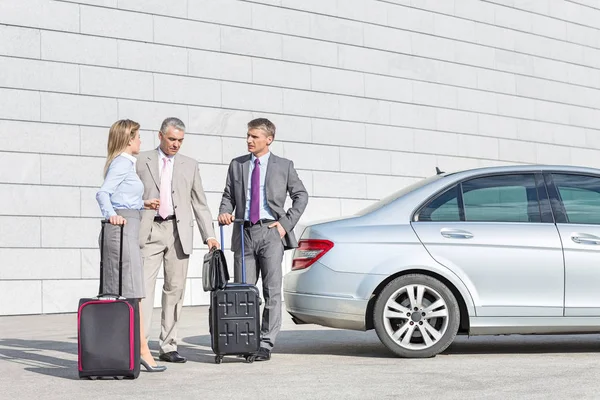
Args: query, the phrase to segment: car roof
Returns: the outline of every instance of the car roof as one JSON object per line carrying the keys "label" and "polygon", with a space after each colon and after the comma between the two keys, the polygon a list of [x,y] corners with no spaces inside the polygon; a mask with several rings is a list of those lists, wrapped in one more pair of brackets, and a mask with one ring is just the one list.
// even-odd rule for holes
{"label": "car roof", "polygon": [[466,176],[491,173],[490,174],[500,173],[523,172],[550,171],[555,172],[578,173],[600,175],[600,169],[578,166],[556,165],[526,164],[521,165],[513,165],[489,167],[483,167],[458,171],[449,173],[441,173],[442,176],[458,175],[458,174]]}

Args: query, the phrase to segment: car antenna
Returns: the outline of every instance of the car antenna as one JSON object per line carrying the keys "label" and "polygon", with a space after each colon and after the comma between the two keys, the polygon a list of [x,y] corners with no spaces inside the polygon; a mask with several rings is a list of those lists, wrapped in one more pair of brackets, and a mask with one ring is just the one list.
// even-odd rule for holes
{"label": "car antenna", "polygon": [[445,172],[441,171],[436,165],[436,174],[439,175],[444,173]]}

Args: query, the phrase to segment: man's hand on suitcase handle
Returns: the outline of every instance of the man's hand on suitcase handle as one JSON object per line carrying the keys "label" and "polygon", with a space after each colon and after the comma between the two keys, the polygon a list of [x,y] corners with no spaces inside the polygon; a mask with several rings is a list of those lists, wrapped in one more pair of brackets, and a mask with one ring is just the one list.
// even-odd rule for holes
{"label": "man's hand on suitcase handle", "polygon": [[117,215],[114,215],[109,218],[109,222],[114,225],[124,225],[127,223],[126,219],[121,216]]}
{"label": "man's hand on suitcase handle", "polygon": [[225,213],[218,215],[218,220],[219,224],[224,225],[229,225],[234,222],[234,215],[226,213]]}

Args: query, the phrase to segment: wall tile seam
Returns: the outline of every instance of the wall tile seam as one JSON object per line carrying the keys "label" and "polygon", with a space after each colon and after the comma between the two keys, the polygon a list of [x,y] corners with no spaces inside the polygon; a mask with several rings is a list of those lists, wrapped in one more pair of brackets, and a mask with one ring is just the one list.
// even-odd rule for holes
{"label": "wall tile seam", "polygon": [[[510,118],[512,119],[548,123],[559,126],[564,126],[595,130],[600,130],[600,127],[586,126],[578,125],[571,123],[563,123],[554,121],[534,119],[503,114],[495,114],[488,112],[460,109],[437,105],[428,105],[403,101],[375,99],[346,95],[332,94],[334,93],[319,93],[327,95],[375,101],[383,103],[388,106],[397,104],[412,106],[424,107],[428,109],[453,111],[477,115],[483,115]],[[210,104],[196,104],[177,102],[157,102],[149,100],[139,99],[127,99],[111,96],[106,96],[85,94],[81,95],[77,94],[71,94],[35,89],[18,89],[0,86],[0,89],[14,90],[30,92],[34,92],[85,97],[114,100],[118,105],[118,100],[128,100],[149,103],[156,103],[173,105],[188,106],[188,114],[189,112],[189,107],[220,108]],[[285,115],[289,116],[308,117],[307,115],[295,114],[287,112],[279,113],[275,111],[268,111],[255,109],[251,110],[244,110],[228,107],[227,109],[242,111],[249,111],[259,113],[264,113]],[[312,91],[300,89],[286,89],[276,86],[269,87],[284,90],[291,90],[300,91],[308,93],[316,93]],[[370,123],[367,121],[363,121],[345,120],[349,122]],[[583,108],[579,106],[570,105],[570,107]],[[452,132],[455,133],[465,133],[463,132]],[[259,87],[265,85],[255,85]],[[391,124],[387,126],[395,126]],[[552,102],[540,101],[550,103]],[[413,127],[419,129],[423,128]]]}
{"label": "wall tile seam", "polygon": [[[99,281],[99,278],[41,278],[28,278],[25,277],[21,278],[0,278],[0,282],[17,282],[21,281],[26,282],[34,282],[38,281],[43,283],[44,282],[61,282],[65,281],[69,282],[86,281]],[[42,289],[43,292],[43,286]]]}
{"label": "wall tile seam", "polygon": [[[215,25],[234,28],[280,36],[281,38],[286,37],[290,37],[310,40],[342,46],[346,46],[398,55],[411,56],[416,58],[420,58],[446,62],[462,65],[468,65],[474,67],[483,68],[487,69],[487,67],[473,65],[461,63],[451,60],[437,59],[433,57],[417,55],[413,53],[412,48],[410,53],[403,52],[368,46],[336,41],[291,34],[279,32],[275,32],[238,26],[214,23]],[[596,66],[581,64],[563,59],[561,60],[546,56],[542,56],[513,49],[497,47],[497,46],[486,45],[429,34],[408,30],[404,30],[400,30],[424,35],[441,39],[445,39],[468,44],[489,49],[505,51],[533,58],[537,58],[550,61],[596,70],[600,70],[600,64]],[[99,36],[119,40],[130,40],[125,38],[105,36]],[[162,42],[153,42],[156,44],[165,44]],[[148,43],[143,41],[140,42]]]}
{"label": "wall tile seam", "polygon": [[[422,132],[427,133],[429,132],[453,134],[472,137],[476,137],[523,142],[534,144],[568,146],[562,143],[536,141],[531,139],[511,138],[478,133],[461,132],[449,131],[438,129],[417,128],[394,125],[351,121],[329,118],[309,116],[303,116],[280,113],[268,113],[273,115],[290,116],[294,118],[339,122],[343,124],[348,124],[365,125],[365,129],[369,129],[369,127],[383,127],[405,129],[411,130],[415,134]],[[390,150],[390,148],[353,146],[342,143],[327,143],[316,141],[311,142],[301,141],[296,141],[288,139],[277,139],[278,143],[300,144],[327,147],[372,150],[388,150],[394,152],[406,152],[409,150]],[[0,153],[7,152],[21,154],[35,154],[57,156],[65,156],[99,158],[105,158],[104,155],[61,153],[4,149],[0,147]],[[72,126],[103,129],[109,129],[109,125],[104,126],[100,125],[83,125],[74,123],[60,122],[32,121],[19,119],[0,118],[0,121],[18,122],[40,124]],[[213,138],[219,138],[244,140],[243,137],[225,133],[224,134],[204,133],[191,130],[186,130],[186,134],[194,136],[205,136]],[[226,108],[212,107],[203,107],[206,108],[228,111],[252,112],[247,110],[239,110]],[[221,163],[202,161],[197,161],[201,164],[214,165],[224,165]],[[589,133],[587,131],[595,131],[600,129],[588,128],[575,128],[584,130],[581,134]],[[567,145],[571,148],[580,149],[589,149],[589,146],[577,146]],[[153,129],[142,129],[142,132],[155,133]],[[557,124],[538,121],[533,121],[545,124],[555,125]],[[511,118],[513,117],[495,116],[499,118]]]}
{"label": "wall tile seam", "polygon": [[[540,13],[533,11],[521,8],[506,5],[487,0],[481,0],[481,1],[501,7],[509,8],[528,13],[541,16],[568,23],[575,25],[582,26],[591,29],[596,30],[600,30],[600,28],[584,24],[574,21],[559,18]],[[382,0],[377,0],[380,1]]]}
{"label": "wall tile seam", "polygon": [[[58,184],[38,183],[33,184],[29,183],[25,183],[15,182],[17,183],[9,182],[4,182],[0,181],[0,186],[15,186],[42,188],[55,188],[66,189],[81,188],[85,189],[86,187],[78,186],[62,185]],[[0,156],[2,152],[3,151],[0,151]]]}
{"label": "wall tile seam", "polygon": [[[272,5],[244,0],[238,0],[248,3],[271,8],[285,9],[311,15],[318,15],[340,20],[349,21],[365,25],[371,25],[425,35],[482,46],[488,47],[478,43],[466,41],[450,37],[436,35],[431,33],[400,28],[388,25],[378,24],[367,21],[363,21],[350,18],[289,7]],[[173,16],[141,11],[133,11],[125,9],[99,5],[81,4],[79,6],[108,9],[125,12],[133,12],[138,14],[162,17],[209,24],[236,28],[247,29],[267,33],[272,33],[328,42],[329,41],[313,37],[307,37],[280,32],[276,32],[251,28],[247,28],[241,25],[235,25],[211,21]],[[600,47],[596,47],[560,39],[539,34],[532,32],[523,31],[501,25],[486,23],[466,18],[411,6],[407,6],[383,0],[376,0],[385,3],[401,7],[418,9],[427,12],[484,24],[497,27],[503,29],[511,30],[526,34],[558,41],[584,47],[600,50]],[[356,45],[356,44],[337,42],[333,41],[331,43]],[[582,25],[588,28],[593,29],[600,30],[599,28]],[[489,2],[490,4],[501,5],[493,2]],[[542,16],[554,19],[554,18],[540,14]],[[364,31],[363,33],[363,44],[364,42]],[[562,22],[573,23],[568,21]],[[508,50],[514,51],[513,48]]]}
{"label": "wall tile seam", "polygon": [[[42,31],[56,32],[61,33],[122,41],[128,41],[138,43],[172,47],[181,49],[196,50],[239,56],[244,56],[277,61],[293,63],[301,65],[313,65],[317,67],[332,68],[352,72],[367,73],[398,78],[405,78],[398,76],[374,73],[366,71],[348,69],[337,66],[333,67],[321,64],[310,64],[303,62],[293,61],[256,55],[250,55],[239,53],[228,52],[198,47],[190,47],[172,44],[156,43],[150,43],[137,40],[83,33],[79,34],[70,32],[47,29],[42,29]],[[398,55],[404,55],[418,59],[422,59],[434,61],[477,69],[496,72],[516,76],[520,76],[560,83],[587,88],[600,89],[600,83],[597,88],[572,82],[561,81],[528,74],[518,73],[511,71],[455,62],[455,61],[439,59],[412,54],[397,53],[387,50],[374,48],[373,50]],[[588,68],[594,70],[600,70],[600,67],[596,68],[588,66],[569,63],[563,60],[550,60],[560,63],[569,64],[584,68]],[[500,50],[515,53],[511,50],[497,49]],[[523,55],[537,57],[524,52]],[[47,59],[40,59],[43,61],[54,61]],[[352,46],[359,48],[366,48],[361,46]],[[11,26],[22,27],[18,25],[6,25]],[[91,66],[101,66],[99,65],[88,64]],[[346,44],[341,43],[340,46],[346,46]],[[149,72],[151,71],[139,70],[142,72]]]}
{"label": "wall tile seam", "polygon": [[[26,247],[4,246],[0,246],[0,250],[17,250],[21,251],[28,250],[59,250],[70,251],[77,250],[75,251],[84,250],[91,250],[98,249],[98,247],[94,248],[69,247],[54,247],[50,246],[46,247]],[[38,279],[40,278],[35,278]]]}
{"label": "wall tile seam", "polygon": [[[328,174],[347,175],[354,177],[360,177],[364,176],[367,180],[371,177],[380,177],[401,178],[414,179],[426,177],[422,175],[400,174],[392,172],[387,173],[375,172],[371,172],[365,173],[352,170],[306,169],[297,168],[297,171],[302,172],[313,173],[313,183],[314,181],[314,174],[324,173]],[[535,160],[528,163],[516,159],[502,158],[497,158],[493,159],[466,155],[459,155],[428,153],[405,152],[402,154],[407,154],[419,156],[428,156],[484,162],[499,162],[517,165],[528,164],[534,165],[538,164]],[[63,218],[71,220],[77,220],[81,219],[90,220],[101,219],[101,216],[77,215],[73,215],[67,216],[62,214],[58,215],[16,214],[0,214],[0,218],[35,218],[50,219]],[[66,185],[45,185],[63,188],[98,189],[100,186]],[[222,190],[210,190],[206,189],[204,194],[211,195],[222,195]],[[548,145],[569,151],[573,148],[558,145]],[[36,184],[18,184],[22,186],[36,187]],[[0,186],[15,184],[8,182],[0,182]],[[339,198],[334,196],[323,196],[325,198]],[[320,196],[311,195],[312,198],[319,198]],[[436,159],[435,162],[438,163],[442,161]],[[538,163],[542,166],[546,163]],[[531,152],[535,153],[538,149]],[[222,164],[224,167],[228,164]],[[594,150],[600,152],[600,150]]]}
{"label": "wall tile seam", "polygon": [[[61,215],[51,216],[47,215],[43,216],[29,215],[0,215],[0,219],[14,218],[15,219],[40,219],[40,223],[44,221],[49,222],[49,220],[66,219],[73,221],[100,221],[104,219],[100,216],[96,217],[82,216],[65,216]],[[37,247],[27,246],[22,247],[16,246],[3,246],[0,242],[0,250],[18,250],[27,249],[50,250],[63,250],[67,251],[74,250],[97,249],[97,246],[91,247],[52,246],[41,246]],[[360,200],[363,201],[377,201],[382,198],[369,196],[365,192],[366,196],[339,196],[317,195],[311,194],[309,199],[316,200],[329,200],[352,201]],[[422,176],[400,175],[369,175],[372,177],[381,177],[395,179],[424,179],[429,176],[432,176],[435,172],[434,168],[440,164],[436,162],[436,164],[431,166],[431,175]],[[520,166],[523,165],[533,165],[520,162],[514,162],[514,165]],[[222,192],[207,191],[206,194],[222,194]],[[368,177],[366,175],[365,180],[366,187],[370,186]],[[472,169],[485,168],[482,166],[478,167],[468,168],[462,170]],[[206,246],[196,247],[194,248],[202,249],[206,249]],[[216,222],[216,216],[213,216],[212,222]],[[40,230],[42,232],[43,228],[40,224]],[[354,174],[347,173],[350,175],[358,175]]]}
{"label": "wall tile seam", "polygon": [[[360,96],[352,94],[318,90],[313,90],[277,85],[273,85],[258,83],[247,83],[242,81],[238,81],[210,78],[187,77],[193,79],[200,79],[212,82],[219,85],[222,82],[255,86],[274,89],[281,89],[326,95],[339,96],[347,98],[361,99],[395,104],[413,105],[423,107],[432,107],[438,109],[444,109],[462,112],[466,112],[478,114],[503,116],[513,118],[518,118],[515,115],[492,113],[463,108],[453,108],[441,105],[412,102],[365,96]],[[170,104],[175,104],[187,106],[222,108],[222,98],[220,99],[221,107],[218,107],[210,103],[203,104],[176,102],[168,102],[152,100],[146,98],[130,97],[118,97],[106,95],[68,91],[63,91],[6,86],[0,86],[0,89],[31,91],[36,91],[40,93],[40,103],[41,101],[41,93],[63,94],[70,95],[77,95],[89,97],[122,100],[128,100]],[[600,105],[598,108],[579,104],[568,103],[555,100],[543,99],[516,94],[510,94],[488,91],[480,89],[476,91],[497,95],[506,96],[540,102],[596,111],[600,111]],[[543,122],[548,123],[563,124],[551,120],[537,120]],[[591,129],[598,129],[600,128],[585,127]],[[41,121],[41,106],[40,108],[40,123]],[[569,123],[568,126],[576,126]],[[165,73],[160,75],[171,75]],[[153,80],[156,73],[153,73]],[[369,123],[364,120],[363,123]],[[153,97],[155,97],[153,90]]]}
{"label": "wall tile seam", "polygon": [[[588,44],[581,43],[533,32],[526,31],[507,26],[497,24],[473,19],[465,17],[432,10],[419,7],[412,5],[399,4],[388,0],[374,0],[376,1],[404,8],[409,8],[427,12],[432,14],[436,14],[454,18],[467,21],[498,28],[544,38],[587,48],[598,50],[600,50],[600,47],[596,47]],[[565,20],[561,20],[544,14],[532,13],[553,20],[557,20],[568,24],[580,25],[576,23]],[[600,30],[600,28],[585,25],[581,25],[590,30]],[[499,5],[501,4],[491,2],[493,3],[490,4]],[[527,10],[516,9],[520,11],[525,11]],[[242,2],[247,0],[238,0]]]}
{"label": "wall tile seam", "polygon": [[588,8],[595,10],[600,11],[600,7],[594,7],[587,4],[582,3],[574,0],[564,0],[567,2],[580,6]]}
{"label": "wall tile seam", "polygon": [[[152,74],[153,83],[156,75],[179,77],[212,81],[256,85],[256,86],[306,91],[325,94],[348,96],[359,98],[390,101],[391,100],[356,95],[348,93],[325,91],[313,89],[311,80],[311,89],[262,83],[253,81],[252,82],[232,79],[226,79],[195,75],[189,75],[159,71],[150,71],[133,68],[105,66],[67,61],[49,60],[24,57],[6,56],[0,55],[0,59],[5,58],[69,65],[119,71],[135,72],[143,74]],[[483,93],[534,100],[595,110],[600,110],[600,100],[598,108],[580,103],[576,104],[554,99],[526,96],[518,93],[518,85],[516,81],[514,91],[503,92],[478,88],[404,77],[338,68],[327,67],[323,66],[283,61],[291,64],[322,68],[356,73],[363,75],[363,93],[366,89],[364,76],[371,76],[386,77],[411,82],[417,82],[444,87],[475,91]],[[526,75],[509,73],[497,70],[492,70],[504,74],[508,74],[513,77],[522,76],[533,81],[537,80],[582,88],[600,92],[600,80],[598,87],[593,87]],[[91,95],[96,97],[97,95],[81,92],[81,68],[78,68],[79,83],[78,92],[68,91],[52,91],[57,93]],[[25,89],[14,87],[5,87],[11,89],[34,90],[45,91],[41,89]],[[139,100],[139,98],[131,97],[118,97],[118,99],[126,99]],[[258,57],[239,55],[242,57],[246,57],[252,60]],[[155,96],[154,89],[152,95],[154,101]],[[266,60],[279,61],[273,59]]]}
{"label": "wall tile seam", "polygon": [[[327,118],[314,117],[290,114],[269,112],[264,112],[265,114],[286,116],[290,116],[296,118],[311,118],[346,123],[364,124],[369,126],[373,126],[404,129],[416,131],[454,134],[464,136],[516,141],[518,142],[547,145],[565,146],[561,143],[536,141],[529,139],[513,138],[485,135],[478,133],[461,132],[438,129],[430,129],[399,125],[382,124]],[[343,148],[373,150],[388,150],[376,147],[358,147],[341,144],[335,144],[315,142],[308,143],[285,140],[278,140],[279,143],[302,144],[324,147]],[[84,157],[104,160],[105,156],[84,154],[47,153],[19,151],[15,150],[4,150],[0,149],[0,153],[5,152],[24,154],[33,154],[72,157]],[[223,138],[243,140],[243,137],[224,135],[218,135],[190,132],[185,132],[191,135],[219,137]],[[600,128],[595,128],[579,127],[572,125],[565,125],[571,128],[581,129],[585,131],[600,131]],[[0,121],[33,122],[28,120],[0,118]],[[80,124],[70,123],[40,122],[34,121],[38,123],[47,123],[63,125],[76,126]],[[560,124],[535,120],[526,120],[531,122],[537,122],[550,125],[563,126]],[[501,115],[491,115],[499,118],[516,119],[525,120],[522,118],[509,117]],[[570,148],[579,149],[589,149],[589,146],[572,146],[571,144]],[[214,165],[228,165],[211,162],[198,161],[203,164]],[[234,111],[250,112],[250,110],[234,109],[226,109]],[[109,128],[93,125],[84,125],[88,127]],[[407,150],[390,150],[394,152],[407,152]],[[205,107],[218,109],[217,107]],[[168,104],[178,104],[176,103],[165,103]],[[183,150],[181,154],[186,154]]]}
{"label": "wall tile seam", "polygon": [[[418,150],[394,150],[378,148],[370,148],[330,145],[315,145],[322,147],[330,147],[334,150],[343,149],[370,152],[376,152],[379,154],[388,154],[392,157],[405,154],[410,154],[426,156],[455,157],[485,161],[512,161],[509,159],[491,159],[484,157],[465,156],[458,154],[452,154],[436,152],[429,152]],[[583,150],[600,151],[600,148],[591,148],[588,146],[576,146],[560,144],[560,143],[539,142],[523,139],[502,138],[477,135],[470,135],[471,137],[498,141],[498,145],[503,142],[519,142],[526,144],[558,147],[570,150]],[[98,186],[55,184],[41,183],[37,184],[15,182],[17,183],[0,181],[0,184],[10,185],[69,188],[75,187],[84,188],[98,188]],[[299,168],[295,168],[299,171],[312,172],[350,173],[353,171],[343,170],[313,169]],[[218,166],[225,167],[229,165],[229,161],[220,163],[194,159],[199,163],[198,167],[209,166]],[[82,157],[100,159],[105,159],[105,157],[97,156],[87,156],[59,154],[55,155],[62,158],[71,157]],[[386,174],[369,172],[365,175],[388,175]],[[293,144],[306,145],[304,142],[284,142]],[[37,153],[24,153],[22,152],[18,154],[34,154],[42,156],[45,154]],[[10,151],[4,151],[0,150],[0,155],[3,153],[15,153]],[[182,150],[182,154],[187,154]]]}
{"label": "wall tile seam", "polygon": [[[0,218],[9,218],[24,219],[39,218],[47,220],[63,218],[69,220],[84,220],[88,221],[95,220],[103,220],[102,216],[76,215],[78,216],[60,214],[52,215],[24,214],[0,214]],[[340,172],[336,171],[336,173],[358,178],[364,178],[364,182],[368,182],[369,178],[374,177],[386,177],[394,179],[419,179],[424,178],[424,176],[404,174],[400,175],[384,174],[374,173],[364,174],[356,172]],[[309,198],[316,199],[330,199],[353,200],[359,199],[370,200],[377,200],[379,199],[370,197],[344,196],[320,195],[311,194]],[[224,191],[209,190],[205,190],[205,194],[216,195],[222,195]],[[62,247],[44,246],[43,249],[65,249]],[[335,173],[330,171],[310,171],[314,172]],[[324,180],[337,180],[336,178],[332,177]],[[435,171],[435,164],[432,168],[432,175]],[[216,221],[216,216],[213,216],[213,221]],[[0,248],[5,248],[7,247],[0,246]],[[494,162],[499,160],[490,160]]]}
{"label": "wall tile seam", "polygon": [[[398,54],[411,55],[415,57],[428,58],[428,57],[418,56],[414,54],[410,54],[398,52],[393,52],[389,50],[367,47],[367,46],[309,37],[279,32],[275,32],[258,29],[248,28],[243,26],[239,26],[198,20],[187,19],[179,17],[163,17],[187,21],[198,22],[213,25],[220,27],[229,27],[270,34],[312,40],[339,45],[345,45],[349,46]],[[416,31],[397,29],[414,33],[465,43],[497,50],[510,51],[519,54],[569,64],[596,69],[600,69],[600,67],[593,67],[568,61],[554,59],[550,57],[541,56],[517,51],[513,49],[508,49],[474,43],[431,34],[427,34]],[[117,36],[109,36],[81,33],[79,34],[83,35],[125,40],[127,38],[121,38]],[[89,7],[113,9],[113,10],[126,11],[109,7],[94,5],[85,5]],[[68,33],[70,32],[49,29],[44,30]],[[137,42],[148,43],[148,41],[128,39]],[[136,13],[143,14],[156,15],[150,13],[138,12]],[[18,25],[8,25],[11,26],[20,26]],[[157,44],[165,44],[159,43],[153,42]]]}

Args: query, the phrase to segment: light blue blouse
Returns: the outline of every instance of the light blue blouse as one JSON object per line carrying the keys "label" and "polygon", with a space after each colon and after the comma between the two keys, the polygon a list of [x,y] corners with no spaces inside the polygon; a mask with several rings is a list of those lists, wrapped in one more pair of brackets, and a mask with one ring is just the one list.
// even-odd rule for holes
{"label": "light blue blouse", "polygon": [[136,158],[126,153],[121,153],[110,164],[103,184],[97,193],[96,198],[103,216],[107,219],[116,214],[115,209],[131,209],[138,210],[143,209],[143,199],[142,199],[144,187],[136,172]]}

